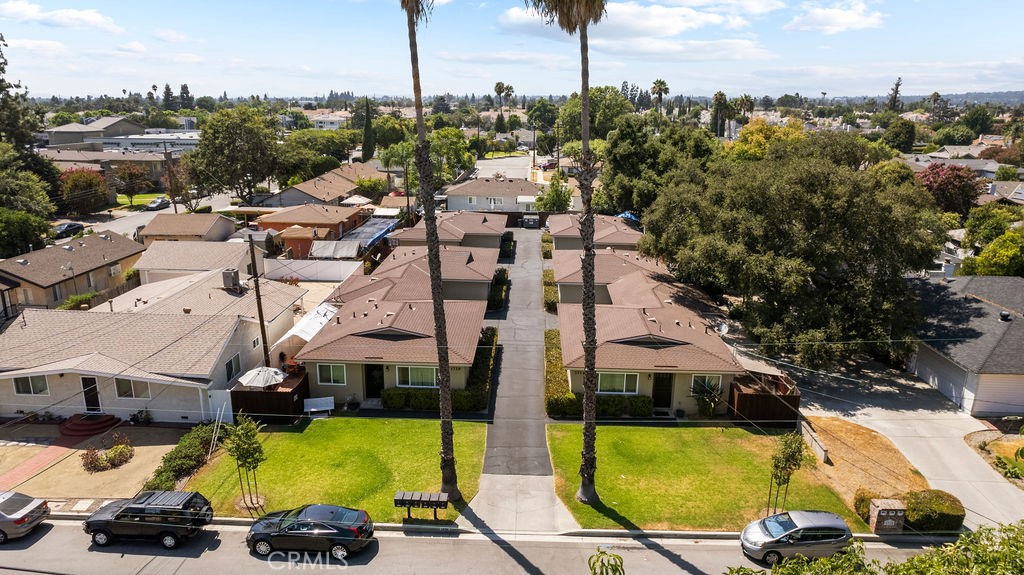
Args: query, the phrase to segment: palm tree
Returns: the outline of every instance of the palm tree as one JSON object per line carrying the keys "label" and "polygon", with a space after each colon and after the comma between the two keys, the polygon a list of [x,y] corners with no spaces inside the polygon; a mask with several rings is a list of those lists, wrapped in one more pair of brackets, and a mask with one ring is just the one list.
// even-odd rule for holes
{"label": "palm tree", "polygon": [[511,117],[512,112],[512,108],[514,104],[514,95],[515,91],[513,86],[510,84],[505,84],[503,92],[504,101],[509,105],[509,117]]}
{"label": "palm tree", "polygon": [[654,81],[650,91],[657,101],[657,108],[659,116],[658,119],[659,129],[660,131],[660,116],[661,114],[663,97],[669,93],[669,88],[667,84],[664,80],[659,78]]}
{"label": "palm tree", "polygon": [[501,114],[502,106],[502,99],[505,92],[505,84],[499,81],[495,83],[494,87],[494,91],[497,97],[498,103],[499,115]]}
{"label": "palm tree", "polygon": [[590,148],[590,113],[588,25],[598,23],[606,11],[606,0],[525,0],[527,6],[531,6],[545,17],[549,23],[557,23],[559,27],[571,35],[579,33],[581,63],[581,153],[577,177],[583,207],[580,219],[580,227],[584,253],[582,261],[582,275],[583,285],[582,304],[584,339],[584,385],[583,442],[580,471],[581,483],[576,495],[578,501],[592,505],[600,502],[595,485],[596,463],[596,329],[594,275],[594,217],[592,205],[595,157]]}
{"label": "palm tree", "polygon": [[416,32],[418,23],[427,21],[434,0],[401,0],[401,8],[406,12],[410,52],[416,122],[416,133],[415,164],[419,173],[420,199],[424,211],[429,269],[438,361],[438,382],[440,401],[441,445],[440,458],[441,480],[441,491],[448,494],[450,500],[457,501],[462,499],[458,484],[453,442],[452,404],[446,321],[441,285],[440,245],[438,235],[430,151],[423,115],[423,107]]}

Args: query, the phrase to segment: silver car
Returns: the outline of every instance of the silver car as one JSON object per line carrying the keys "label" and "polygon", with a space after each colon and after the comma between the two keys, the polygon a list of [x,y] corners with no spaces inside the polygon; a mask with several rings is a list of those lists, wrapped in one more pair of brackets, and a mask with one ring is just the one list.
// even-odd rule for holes
{"label": "silver car", "polygon": [[50,509],[46,500],[32,497],[13,491],[0,492],[0,543],[4,543],[9,539],[19,538],[27,534],[50,514]]}
{"label": "silver car", "polygon": [[845,549],[850,543],[852,534],[842,517],[834,513],[823,511],[791,511],[770,516],[753,522],[746,526],[741,533],[740,539],[743,552],[755,560],[762,560],[769,564],[775,564],[782,560],[799,554],[811,558],[829,556]]}

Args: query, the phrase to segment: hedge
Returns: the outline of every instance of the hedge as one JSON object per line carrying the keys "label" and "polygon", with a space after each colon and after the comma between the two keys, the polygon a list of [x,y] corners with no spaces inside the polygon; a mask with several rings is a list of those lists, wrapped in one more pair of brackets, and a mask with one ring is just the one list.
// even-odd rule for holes
{"label": "hedge", "polygon": [[545,404],[548,415],[552,417],[582,415],[582,399],[571,392],[568,377],[562,363],[560,336],[559,330],[549,329],[544,332],[545,348]]}
{"label": "hedge", "polygon": [[185,478],[197,470],[206,462],[215,427],[211,424],[200,424],[193,428],[180,439],[177,445],[162,458],[161,465],[155,470],[154,475],[143,487],[144,490],[174,490],[178,480]]}
{"label": "hedge", "polygon": [[507,268],[500,267],[495,270],[492,280],[488,296],[487,309],[492,310],[500,309],[505,305],[508,288],[508,272]]}
{"label": "hedge", "polygon": [[381,400],[383,408],[396,410],[401,409],[405,409],[408,405],[408,388],[386,388],[382,390]]}
{"label": "hedge", "polygon": [[907,506],[906,523],[907,530],[922,532],[949,532],[958,531],[962,526],[965,516],[965,510],[960,500],[950,493],[939,490],[933,489],[906,493],[901,498]]}
{"label": "hedge", "polygon": [[878,492],[864,488],[858,488],[854,495],[854,509],[857,514],[865,523],[869,523],[870,519],[870,506],[871,500],[881,498],[881,496]]}
{"label": "hedge", "polygon": [[553,242],[553,238],[548,232],[544,232],[541,237],[541,247],[542,255],[543,259],[552,259]]}
{"label": "hedge", "polygon": [[632,417],[649,418],[653,416],[653,398],[648,396],[638,395],[633,396],[629,396],[627,410],[628,415]]}
{"label": "hedge", "polygon": [[501,238],[499,254],[499,258],[511,258],[514,254],[514,235],[512,231],[507,231],[502,234]]}

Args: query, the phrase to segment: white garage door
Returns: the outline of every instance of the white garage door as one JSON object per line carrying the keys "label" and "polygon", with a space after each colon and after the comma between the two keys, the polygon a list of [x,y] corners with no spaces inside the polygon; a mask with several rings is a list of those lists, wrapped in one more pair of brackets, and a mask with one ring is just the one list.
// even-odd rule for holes
{"label": "white garage door", "polygon": [[919,347],[915,374],[959,406],[963,406],[964,389],[966,378],[966,371],[928,347],[923,345]]}
{"label": "white garage door", "polygon": [[972,410],[972,415],[1019,415],[1024,414],[1024,375],[987,375],[981,377]]}

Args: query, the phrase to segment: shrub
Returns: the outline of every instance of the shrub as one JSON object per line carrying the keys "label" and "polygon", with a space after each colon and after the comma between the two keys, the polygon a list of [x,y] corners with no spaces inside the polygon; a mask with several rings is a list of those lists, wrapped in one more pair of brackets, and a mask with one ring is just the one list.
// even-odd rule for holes
{"label": "shrub", "polygon": [[558,297],[558,292],[557,287],[551,286],[544,286],[543,291],[543,302],[545,311],[552,313],[557,313]]}
{"label": "shrub", "polygon": [[210,205],[206,205],[202,206],[199,206],[190,213],[211,213],[212,211],[212,206]]}
{"label": "shrub", "polygon": [[622,395],[598,395],[596,404],[598,416],[609,417],[617,417],[626,413],[627,403],[627,398]]}
{"label": "shrub", "polygon": [[870,504],[872,499],[877,499],[881,497],[879,493],[869,489],[863,488],[858,488],[854,495],[854,509],[858,516],[866,523],[870,521]]}
{"label": "shrub", "polygon": [[544,269],[542,273],[543,283],[544,286],[555,286],[554,272],[553,269]]}
{"label": "shrub", "polygon": [[176,482],[194,472],[205,463],[213,437],[214,429],[212,424],[202,424],[194,427],[182,437],[174,448],[163,457],[161,464],[154,473],[154,477],[148,481],[142,489],[154,489],[159,490],[174,489]]}
{"label": "shrub", "polygon": [[487,305],[487,310],[496,310],[504,307],[506,299],[507,288],[507,284],[495,284],[497,283],[491,285],[488,296]]}
{"label": "shrub", "polygon": [[414,410],[439,411],[439,391],[435,389],[409,389],[409,407]]}
{"label": "shrub", "polygon": [[452,390],[452,409],[456,412],[475,412],[487,409],[488,399],[483,388],[474,388],[472,389],[462,389]]}
{"label": "shrub", "polygon": [[546,407],[548,415],[552,417],[580,417],[583,411],[582,407],[583,401],[582,394],[568,393],[556,396],[548,396],[546,399]]}
{"label": "shrub", "polygon": [[995,461],[995,465],[1001,472],[1007,478],[1021,479],[1022,477],[1020,469],[1015,461],[1005,456],[996,456]]}
{"label": "shrub", "polygon": [[541,245],[542,255],[542,259],[552,259],[552,248],[553,248],[552,244],[542,243]]}
{"label": "shrub", "polygon": [[475,354],[474,361],[467,379],[467,389],[478,387],[485,388],[485,394],[489,393],[489,386],[493,377],[493,370],[498,337],[497,327],[487,327],[481,330],[481,334]]}
{"label": "shrub", "polygon": [[511,258],[514,254],[514,235],[512,231],[507,231],[502,234],[499,253],[499,258]]}
{"label": "shrub", "polygon": [[124,277],[125,281],[129,281],[133,280],[139,276],[139,271],[133,268],[124,272]]}
{"label": "shrub", "polygon": [[82,294],[73,295],[67,298],[57,309],[64,310],[78,310],[83,305],[90,304],[91,300],[99,294],[95,291],[90,291],[90,292]]}
{"label": "shrub", "polygon": [[560,335],[558,330],[550,329],[544,331],[545,349],[545,404],[548,410],[548,415],[554,416],[561,415],[566,415],[563,405],[563,398],[570,394],[570,388],[568,378],[563,366],[562,361],[560,342]]}
{"label": "shrub", "polygon": [[959,499],[947,492],[933,489],[906,493],[901,498],[907,506],[906,525],[909,530],[923,532],[948,532],[957,531],[961,528],[965,515],[965,510]]}
{"label": "shrub", "polygon": [[382,407],[386,409],[403,409],[408,406],[409,390],[405,388],[385,388],[382,392],[381,401],[382,399]]}
{"label": "shrub", "polygon": [[117,444],[106,451],[105,455],[107,461],[112,468],[120,467],[131,460],[134,455],[134,448],[127,444]]}
{"label": "shrub", "polygon": [[637,395],[635,396],[629,396],[627,402],[627,413],[632,417],[648,418],[653,416],[653,399],[648,396]]}
{"label": "shrub", "polygon": [[87,472],[92,473],[103,471],[110,469],[111,465],[104,453],[94,449],[89,449],[80,455],[83,467]]}

